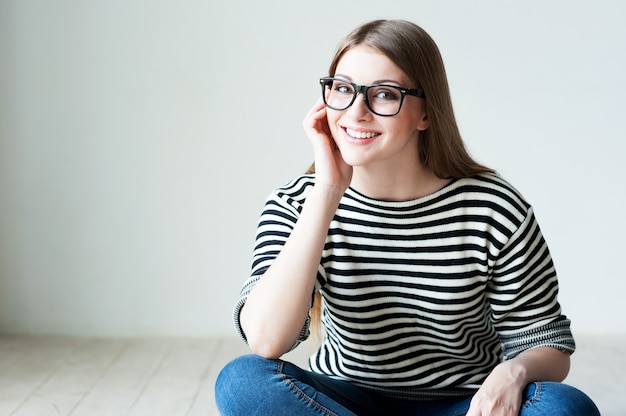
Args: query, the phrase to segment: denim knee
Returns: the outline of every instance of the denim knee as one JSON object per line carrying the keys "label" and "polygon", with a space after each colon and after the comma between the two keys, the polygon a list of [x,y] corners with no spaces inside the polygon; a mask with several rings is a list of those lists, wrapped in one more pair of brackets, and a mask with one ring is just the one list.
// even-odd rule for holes
{"label": "denim knee", "polygon": [[[308,378],[308,374],[294,365],[278,360],[272,360],[253,355],[246,355],[235,359],[226,365],[219,374],[215,386],[215,400],[220,414],[224,416],[237,416],[270,415],[274,416],[315,415],[346,415],[355,416],[352,412],[309,385],[297,379],[299,376],[304,379]],[[285,373],[286,367],[296,375],[296,379]]]}
{"label": "denim knee", "polygon": [[553,416],[563,415],[564,416],[600,416],[599,410],[591,398],[577,388],[566,384],[554,382],[536,382],[529,385],[525,392],[526,400],[521,409],[520,416],[542,415],[549,414]]}
{"label": "denim knee", "polygon": [[269,397],[263,393],[263,387],[268,386],[272,377],[276,375],[277,361],[265,359],[256,355],[251,354],[236,358],[230,362],[222,369],[217,378],[215,385],[215,400],[220,414],[228,415],[231,414],[242,414],[237,409],[244,411],[253,403],[258,404]]}

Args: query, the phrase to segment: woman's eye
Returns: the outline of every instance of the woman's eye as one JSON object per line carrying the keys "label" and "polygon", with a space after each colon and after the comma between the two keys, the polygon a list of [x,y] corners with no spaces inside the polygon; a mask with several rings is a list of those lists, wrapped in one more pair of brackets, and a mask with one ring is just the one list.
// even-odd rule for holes
{"label": "woman's eye", "polygon": [[353,90],[351,86],[349,85],[343,84],[339,84],[335,86],[334,90],[340,93],[348,94],[352,94],[353,92]]}
{"label": "woman's eye", "polygon": [[375,92],[374,97],[377,99],[388,101],[398,100],[399,95],[396,91],[388,89],[379,89]]}

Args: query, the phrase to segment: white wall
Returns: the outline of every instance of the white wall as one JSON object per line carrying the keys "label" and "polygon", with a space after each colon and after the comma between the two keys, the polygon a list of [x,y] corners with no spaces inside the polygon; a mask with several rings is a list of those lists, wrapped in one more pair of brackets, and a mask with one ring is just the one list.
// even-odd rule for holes
{"label": "white wall", "polygon": [[624,194],[626,139],[620,121],[626,108],[626,25],[626,3],[618,1],[397,1],[233,2],[141,0],[134,1],[0,0],[0,332],[128,336],[233,334],[230,311],[241,284],[247,275],[257,216],[268,191],[304,170],[312,159],[300,122],[318,95],[317,77],[323,76],[338,40],[358,23],[377,17],[402,17],[419,23],[437,40],[447,65],[457,115],[466,141],[475,157],[501,171],[533,203],[560,272],[562,303],[577,332],[625,332],[623,294],[626,289],[620,264],[625,252]]}

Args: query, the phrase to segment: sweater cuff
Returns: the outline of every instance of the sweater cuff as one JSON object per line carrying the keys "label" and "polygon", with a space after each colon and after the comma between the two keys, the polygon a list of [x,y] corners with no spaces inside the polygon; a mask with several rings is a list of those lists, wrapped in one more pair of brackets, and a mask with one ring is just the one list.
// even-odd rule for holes
{"label": "sweater cuff", "polygon": [[532,348],[544,346],[550,347],[572,354],[576,347],[574,339],[570,329],[570,320],[563,317],[560,319],[536,328],[512,335],[500,336],[502,344],[502,351],[504,360],[508,360],[514,358],[521,353]]}

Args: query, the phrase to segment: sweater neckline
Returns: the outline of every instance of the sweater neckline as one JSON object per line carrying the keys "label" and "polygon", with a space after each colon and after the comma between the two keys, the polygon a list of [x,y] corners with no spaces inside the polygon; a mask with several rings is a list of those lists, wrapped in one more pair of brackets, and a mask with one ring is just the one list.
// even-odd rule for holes
{"label": "sweater neckline", "polygon": [[448,192],[456,186],[460,179],[454,178],[441,188],[427,195],[412,199],[395,201],[397,200],[389,200],[374,198],[366,195],[357,190],[352,187],[348,187],[345,193],[345,196],[369,205],[394,209],[399,209],[411,207],[424,204],[436,199],[442,195]]}

